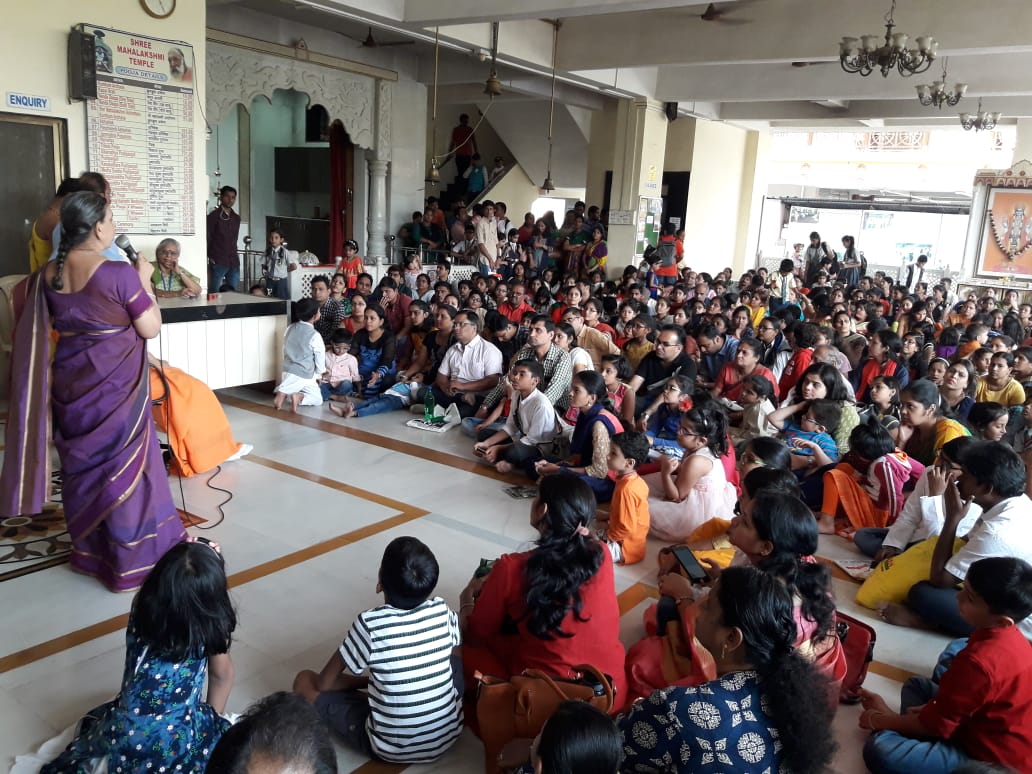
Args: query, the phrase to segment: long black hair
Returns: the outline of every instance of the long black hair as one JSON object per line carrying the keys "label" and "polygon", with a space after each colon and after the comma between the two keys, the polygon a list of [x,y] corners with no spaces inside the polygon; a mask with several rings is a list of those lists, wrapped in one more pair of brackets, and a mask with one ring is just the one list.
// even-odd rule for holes
{"label": "long black hair", "polygon": [[728,421],[727,416],[721,404],[711,397],[710,392],[698,391],[693,396],[693,407],[682,413],[682,421],[689,423],[697,433],[707,438],[707,446],[715,457],[720,457],[728,452]]}
{"label": "long black hair", "polygon": [[526,625],[531,634],[545,640],[573,636],[561,629],[562,621],[571,610],[578,621],[588,621],[582,615],[581,587],[597,574],[603,560],[603,548],[591,534],[581,534],[579,528],[588,528],[594,517],[597,505],[592,489],[578,477],[565,474],[544,477],[540,482],[538,498],[544,509],[539,528],[541,532],[536,549],[531,552],[526,567]]}
{"label": "long black hair", "polygon": [[825,565],[803,559],[814,555],[818,546],[818,526],[812,512],[800,498],[782,493],[761,491],[753,500],[752,519],[757,535],[763,540],[770,542],[773,547],[771,554],[763,558],[758,567],[782,580],[789,589],[801,598],[803,616],[817,625],[811,640],[815,643],[833,631],[835,607],[831,591],[831,576]]}
{"label": "long black hair", "polygon": [[237,622],[236,613],[230,600],[222,556],[211,547],[201,542],[181,542],[170,549],[160,558],[145,580],[133,603],[131,621],[138,635],[154,653],[170,660],[182,660],[190,656],[209,656],[228,652]]}
{"label": "long black hair", "polygon": [[51,282],[52,289],[63,290],[63,270],[65,261],[69,252],[82,243],[89,237],[96,225],[105,218],[108,201],[103,195],[90,191],[78,191],[67,196],[63,199],[60,210],[61,236],[56,256],[56,271]]}
{"label": "long black hair", "polygon": [[586,702],[580,701],[563,701],[542,728],[537,747],[537,756],[541,763],[542,774],[579,774],[583,772],[602,774],[616,774],[623,757],[623,739],[613,720],[601,710]]}
{"label": "long black hair", "polygon": [[826,683],[812,665],[795,652],[796,627],[793,617],[793,604],[790,592],[778,579],[753,567],[730,567],[722,572],[716,592],[721,608],[724,627],[737,627],[741,631],[748,660],[758,673],[763,695],[764,712],[776,728],[782,745],[783,769],[800,774],[817,774],[824,771],[836,749],[832,731]]}

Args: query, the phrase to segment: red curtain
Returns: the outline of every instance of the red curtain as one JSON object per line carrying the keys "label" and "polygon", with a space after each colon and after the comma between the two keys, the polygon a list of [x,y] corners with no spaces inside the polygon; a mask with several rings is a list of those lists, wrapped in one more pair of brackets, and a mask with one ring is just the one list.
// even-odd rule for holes
{"label": "red curtain", "polygon": [[347,203],[345,188],[346,174],[346,149],[350,142],[342,123],[338,120],[331,123],[329,130],[330,152],[330,214],[329,235],[330,255],[323,258],[326,263],[333,263],[337,256],[343,256],[343,242],[349,236],[345,234],[343,213]]}

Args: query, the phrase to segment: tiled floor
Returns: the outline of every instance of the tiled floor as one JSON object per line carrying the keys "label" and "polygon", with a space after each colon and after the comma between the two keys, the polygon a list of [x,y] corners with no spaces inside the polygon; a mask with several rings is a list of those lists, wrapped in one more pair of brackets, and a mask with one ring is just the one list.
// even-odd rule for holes
{"label": "tiled floor", "polygon": [[[467,439],[456,430],[439,435],[405,427],[400,413],[340,422],[322,408],[269,415],[267,396],[239,389],[220,394],[237,438],[255,445],[251,457],[227,465],[213,483],[234,493],[221,524],[215,506],[226,496],[205,486],[205,476],[183,482],[184,509],[207,520],[205,533],[222,544],[241,621],[232,650],[237,675],[228,709],[239,712],[255,699],[275,690],[288,689],[297,670],[322,667],[356,613],[377,603],[376,572],[383,547],[397,535],[416,535],[434,550],[442,569],[438,592],[454,603],[480,557],[493,557],[529,544],[528,501],[508,498],[497,475],[474,464]],[[5,619],[0,631],[0,770],[7,770],[16,754],[29,751],[117,692],[123,659],[123,626],[118,618],[128,611],[131,595],[116,595],[61,566],[0,583],[0,605]],[[896,703],[900,678],[907,672],[928,672],[946,638],[879,625],[876,664],[866,684]],[[628,592],[621,636],[629,645],[642,635],[641,613],[649,601],[633,604],[638,583],[653,584],[657,543],[644,563],[616,570],[617,593]],[[855,727],[859,709],[841,706],[834,723],[840,746],[833,770],[844,774],[865,771],[858,753],[865,733]],[[433,766],[409,767],[413,771],[480,772],[482,748],[468,732],[444,760]],[[840,608],[878,624],[876,617],[853,603],[854,583],[835,580]],[[377,770],[357,755],[339,749],[340,771]],[[821,543],[825,556],[852,550],[836,537]]]}

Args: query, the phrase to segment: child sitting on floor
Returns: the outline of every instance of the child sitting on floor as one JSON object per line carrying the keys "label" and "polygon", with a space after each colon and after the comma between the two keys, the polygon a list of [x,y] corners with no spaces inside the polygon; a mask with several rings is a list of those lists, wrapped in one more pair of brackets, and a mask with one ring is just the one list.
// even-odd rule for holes
{"label": "child sitting on floor", "polygon": [[291,401],[292,409],[295,413],[300,405],[311,406],[321,405],[323,401],[318,379],[326,371],[325,360],[325,345],[321,335],[314,327],[314,323],[320,319],[320,304],[313,299],[305,298],[295,303],[294,308],[296,322],[287,327],[284,340],[283,369],[280,382],[275,389],[274,407],[279,411],[288,396]]}
{"label": "child sitting on floor", "polygon": [[837,516],[844,516],[848,523],[842,525],[852,530],[889,527],[896,521],[904,504],[905,490],[910,491],[924,470],[924,465],[899,450],[890,434],[876,417],[870,416],[850,433],[850,450],[835,468],[824,473],[823,500],[821,510],[817,515],[820,532],[827,534],[835,532]]}
{"label": "child sitting on floor", "polygon": [[516,466],[528,467],[544,456],[540,447],[544,444],[550,444],[561,431],[556,411],[544,393],[538,389],[544,374],[542,364],[535,358],[527,358],[514,363],[507,378],[514,389],[512,408],[503,427],[473,446],[473,451],[488,463],[494,465],[499,472],[508,473]]}
{"label": "child sitting on floor", "polygon": [[739,424],[729,429],[732,443],[736,445],[760,436],[769,436],[774,434],[774,428],[765,420],[774,410],[774,388],[770,381],[762,376],[752,374],[743,378],[743,383],[737,402],[743,408]]}
{"label": "child sitting on floor", "polygon": [[1014,557],[992,557],[971,563],[957,601],[961,617],[975,628],[961,651],[952,654],[958,641],[945,650],[936,669],[937,679],[910,677],[902,688],[901,713],[893,712],[879,695],[864,691],[860,726],[874,732],[864,746],[864,761],[873,774],[919,771],[923,774],[947,774],[972,761],[990,763],[1025,772],[1032,752],[1032,646],[1016,625],[1032,613],[1032,565]]}
{"label": "child sitting on floor", "polygon": [[188,540],[173,547],[158,560],[133,601],[126,636],[126,661],[119,697],[88,712],[79,725],[77,735],[60,756],[39,770],[44,774],[103,771],[175,771],[199,773],[205,770],[209,754],[231,723],[223,717],[234,677],[229,650],[237,619],[229,594],[223,560],[217,544],[202,540]]}
{"label": "child sitting on floor", "polygon": [[[811,471],[815,468],[824,467],[837,461],[839,454],[834,435],[841,417],[841,409],[834,400],[818,399],[781,407],[767,417],[768,423],[777,429],[793,453],[792,470]],[[791,417],[801,412],[803,417],[797,422]]]}
{"label": "child sitting on floor", "polygon": [[646,436],[641,432],[627,431],[613,435],[607,461],[608,469],[617,476],[607,522],[600,514],[596,519],[602,528],[599,532],[599,538],[609,549],[614,561],[618,563],[631,564],[641,561],[645,556],[646,540],[649,529],[648,487],[635,470],[647,461],[649,456],[649,445]]}
{"label": "child sitting on floor", "polygon": [[331,333],[330,342],[331,346],[325,357],[326,370],[323,374],[320,386],[323,401],[329,401],[342,398],[350,394],[353,389],[353,383],[361,381],[357,360],[350,352],[352,337],[351,333],[345,328],[338,328]]}
{"label": "child sitting on floor", "polygon": [[412,537],[399,537],[389,543],[383,554],[376,591],[384,594],[385,604],[359,614],[339,649],[334,653],[319,674],[307,669],[296,676],[293,689],[313,705],[323,720],[350,747],[372,758],[397,763],[426,763],[440,758],[461,734],[463,726],[462,701],[453,670],[452,649],[461,643],[457,616],[440,597],[431,596],[438,580],[440,566],[427,545]]}

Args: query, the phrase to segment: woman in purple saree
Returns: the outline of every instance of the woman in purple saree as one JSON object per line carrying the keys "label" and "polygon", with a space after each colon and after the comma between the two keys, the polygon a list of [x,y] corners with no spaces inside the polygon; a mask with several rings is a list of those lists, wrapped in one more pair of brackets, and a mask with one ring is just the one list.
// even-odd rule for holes
{"label": "woman in purple saree", "polygon": [[[62,236],[57,259],[30,277],[25,307],[16,327],[12,364],[12,382],[4,465],[0,486],[0,515],[37,514],[47,500],[49,479],[49,431],[52,411],[54,443],[60,458],[64,481],[62,496],[65,518],[72,543],[71,568],[97,578],[114,592],[136,589],[159,558],[186,535],[174,506],[151,415],[146,341],[160,332],[160,312],[146,289],[152,267],[143,262],[139,271],[130,264],[107,260],[100,252],[113,241],[114,225],[104,196],[84,191],[66,197],[61,208]],[[49,361],[51,327],[57,332],[58,340],[52,366]]]}

